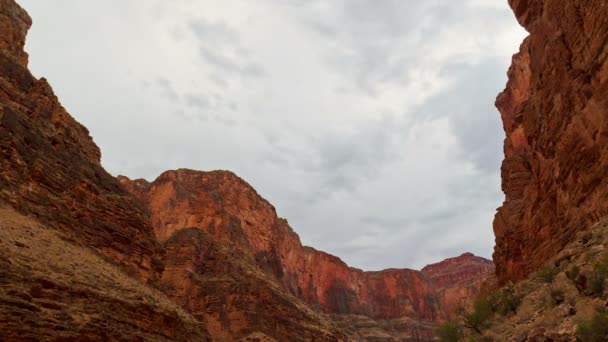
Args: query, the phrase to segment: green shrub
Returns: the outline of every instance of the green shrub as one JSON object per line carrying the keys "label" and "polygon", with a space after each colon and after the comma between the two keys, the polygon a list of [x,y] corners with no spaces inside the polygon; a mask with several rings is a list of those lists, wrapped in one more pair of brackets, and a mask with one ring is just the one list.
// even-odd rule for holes
{"label": "green shrub", "polygon": [[492,308],[490,302],[485,298],[480,298],[474,303],[473,308],[473,312],[463,314],[463,320],[464,326],[475,331],[476,332],[481,334],[481,330],[486,326],[486,322],[492,313]]}
{"label": "green shrub", "polygon": [[604,290],[606,290],[606,281],[608,277],[608,257],[604,257],[604,258],[595,264],[593,272],[589,276],[587,280],[587,287],[585,290],[585,294],[594,296],[598,297],[603,296]]}
{"label": "green shrub", "polygon": [[490,304],[492,308],[492,311],[501,315],[504,316],[510,313],[515,312],[521,303],[521,298],[515,294],[513,288],[505,288],[505,289],[498,291],[494,293],[490,296]]}
{"label": "green shrub", "polygon": [[539,270],[537,274],[537,278],[541,281],[548,284],[552,283],[555,277],[559,272],[559,269],[553,266],[545,266],[540,270]]}
{"label": "green shrub", "polygon": [[439,326],[436,332],[438,337],[441,342],[459,342],[462,336],[462,331],[460,326],[456,322],[450,321],[445,323],[444,323]]}
{"label": "green shrub", "polygon": [[583,342],[597,342],[608,341],[608,313],[598,313],[589,321],[585,321],[578,324],[577,328],[577,340]]}

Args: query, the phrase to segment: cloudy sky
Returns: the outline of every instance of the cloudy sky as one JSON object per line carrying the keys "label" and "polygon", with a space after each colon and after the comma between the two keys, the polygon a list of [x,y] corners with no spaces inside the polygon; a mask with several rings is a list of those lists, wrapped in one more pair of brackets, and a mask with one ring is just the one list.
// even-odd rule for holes
{"label": "cloudy sky", "polygon": [[304,243],[337,255],[353,266],[369,270],[393,267],[418,267],[467,251],[490,258],[494,242],[491,222],[496,208],[502,203],[499,172],[504,134],[493,99],[505,86],[507,65],[526,33],[517,24],[505,0],[124,0],[85,1],[79,0],[19,0],[30,13],[34,22],[26,43],[34,75],[48,78],[63,104],[74,117],[88,127],[103,153],[102,163],[110,173],[152,180],[164,170],[184,167],[203,170],[230,169],[245,179],[287,219]]}

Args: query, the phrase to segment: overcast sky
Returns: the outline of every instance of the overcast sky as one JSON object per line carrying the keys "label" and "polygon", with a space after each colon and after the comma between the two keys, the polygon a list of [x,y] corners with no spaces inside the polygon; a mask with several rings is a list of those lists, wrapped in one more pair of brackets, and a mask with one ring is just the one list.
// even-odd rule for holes
{"label": "overcast sky", "polygon": [[338,255],[350,265],[369,270],[393,267],[417,267],[468,251],[490,258],[494,243],[491,219],[503,199],[499,173],[504,133],[493,100],[505,86],[507,65],[526,33],[518,25],[505,0],[239,0],[52,0],[18,0],[34,19],[26,46],[34,75],[48,78],[61,102],[76,119],[87,126],[102,151],[102,163],[111,174],[152,180],[164,170],[183,167],[203,170],[230,169],[246,180],[277,208],[279,215],[286,218],[305,244]]}

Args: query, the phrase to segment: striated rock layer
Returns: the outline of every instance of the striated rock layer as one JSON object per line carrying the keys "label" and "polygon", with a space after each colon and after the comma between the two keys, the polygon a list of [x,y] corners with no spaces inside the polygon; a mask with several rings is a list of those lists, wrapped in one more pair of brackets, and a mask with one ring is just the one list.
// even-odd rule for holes
{"label": "striated rock layer", "polygon": [[[185,227],[203,231],[219,244],[235,250],[242,260],[253,265],[289,293],[324,313],[335,314],[362,315],[376,319],[394,319],[407,317],[411,319],[433,322],[441,321],[447,317],[440,302],[458,301],[464,296],[472,295],[480,283],[467,281],[479,278],[493,269],[490,261],[467,254],[450,261],[428,267],[428,273],[406,269],[392,269],[375,272],[367,272],[350,267],[337,257],[302,245],[297,234],[291,229],[286,220],[278,218],[274,207],[258,195],[252,187],[240,178],[228,171],[203,172],[184,169],[165,172],[151,183],[144,180],[132,180],[122,176],[118,178],[124,186],[148,205],[155,231],[160,240],[177,249],[173,236],[181,233]],[[172,271],[163,275],[163,280],[172,283],[182,283],[187,276],[180,271]],[[187,294],[173,291],[170,295],[182,298]],[[165,259],[169,271],[170,263]]]}
{"label": "striated rock layer", "polygon": [[0,0],[0,314],[1,340],[16,341],[126,340],[131,341],[190,340],[206,341],[210,339],[201,323],[159,291],[147,286],[144,282],[158,279],[162,270],[160,249],[144,207],[99,165],[100,153],[85,128],[74,120],[60,104],[46,80],[34,78],[27,68],[27,55],[23,50],[26,33],[32,22],[25,11],[12,0]]}
{"label": "striated rock layer", "polygon": [[76,238],[93,247],[113,261],[121,264],[144,279],[157,275],[160,269],[154,269],[156,255],[160,250],[144,208],[137,200],[122,188],[115,178],[108,174],[100,165],[100,152],[85,128],[71,117],[61,105],[46,80],[34,78],[27,68],[27,55],[23,50],[26,34],[31,24],[31,18],[12,0],[0,0],[0,201],[22,213],[36,217],[47,225],[70,231]]}
{"label": "striated rock layer", "polygon": [[233,245],[260,268],[285,287],[289,292],[326,313],[338,313],[361,314],[378,318],[395,318],[404,316],[431,321],[441,320],[442,314],[432,288],[427,280],[418,270],[388,270],[377,272],[366,272],[349,267],[337,257],[301,245],[299,238],[284,219],[278,218],[273,206],[258,195],[252,187],[231,172],[223,171],[204,172],[181,169],[164,173],[151,183],[140,180],[132,183],[126,178],[120,177],[121,182],[149,206],[154,227],[160,240],[165,240],[183,228],[194,227],[205,231],[220,243]]}
{"label": "striated rock layer", "polygon": [[497,97],[496,104],[501,113],[506,137],[504,145],[505,158],[502,165],[502,187],[505,194],[504,204],[497,212],[494,222],[496,241],[494,260],[499,281],[518,280],[528,275],[572,241],[577,231],[585,229],[608,213],[608,77],[608,4],[603,0],[562,1],[558,0],[509,0],[519,22],[530,34],[521,45],[520,52],[514,56],[508,74],[509,80],[505,90]]}
{"label": "striated rock layer", "polygon": [[435,291],[438,296],[442,307],[448,318],[452,319],[456,318],[457,310],[464,305],[463,300],[469,300],[477,296],[482,292],[482,288],[484,281],[494,274],[494,266],[492,261],[476,256],[470,253],[465,253],[457,257],[449,258],[437,263],[425,266],[421,271],[430,281]]}

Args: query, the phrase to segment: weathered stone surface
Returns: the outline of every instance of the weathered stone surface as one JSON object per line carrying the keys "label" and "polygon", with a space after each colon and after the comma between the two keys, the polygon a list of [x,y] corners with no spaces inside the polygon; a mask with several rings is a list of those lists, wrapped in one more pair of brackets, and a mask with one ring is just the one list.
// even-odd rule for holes
{"label": "weathered stone surface", "polygon": [[89,248],[75,244],[67,233],[50,228],[38,221],[21,215],[14,210],[0,207],[0,340],[5,341],[206,341],[210,340],[202,324],[159,291],[145,285],[124,273],[119,267],[110,263]]}
{"label": "weathered stone surface", "polygon": [[121,187],[119,183],[100,166],[100,150],[89,136],[87,129],[74,120],[61,105],[45,79],[35,79],[27,69],[27,56],[23,50],[26,32],[32,22],[25,12],[12,0],[0,0],[0,202],[10,206],[25,214],[36,217],[47,225],[70,231],[74,237],[99,251],[114,261],[123,265],[146,280],[159,272],[153,269],[153,259],[160,250],[145,210],[137,200]]}
{"label": "weathered stone surface", "polygon": [[437,263],[425,266],[421,271],[430,281],[439,298],[442,307],[448,319],[455,319],[458,308],[463,304],[463,300],[469,300],[479,295],[482,291],[482,286],[487,278],[494,274],[494,266],[492,261],[476,256],[470,253],[465,253],[457,257],[449,258]]}
{"label": "weathered stone surface", "polygon": [[[379,319],[393,319],[405,317],[432,322],[441,321],[446,317],[441,307],[437,292],[425,275],[419,271],[406,269],[392,269],[376,272],[367,272],[350,267],[337,257],[302,245],[297,235],[289,226],[286,220],[278,218],[274,207],[260,196],[250,185],[232,173],[225,171],[204,172],[185,169],[164,172],[153,183],[142,180],[131,181],[126,177],[118,177],[122,184],[149,206],[155,231],[160,239],[170,241],[173,234],[189,226],[204,231],[219,243],[232,246],[289,293],[325,313],[364,315]],[[478,286],[466,282],[491,269],[492,262],[467,254],[453,262],[447,261],[439,266],[429,266],[429,273],[436,277],[441,291],[440,297],[455,298],[459,295],[471,295]],[[447,291],[465,284],[464,291]],[[448,272],[454,264],[453,274]],[[443,273],[448,275],[439,281]]]}
{"label": "weathered stone surface", "polygon": [[144,206],[100,166],[100,152],[85,128],[74,120],[60,104],[46,80],[34,78],[27,68],[27,55],[23,50],[25,35],[31,23],[27,14],[12,0],[0,0],[0,311],[1,341],[92,341],[125,340],[132,341],[195,340],[206,341],[210,338],[200,323],[162,293],[144,283],[158,279],[162,270],[160,249]]}
{"label": "weathered stone surface", "polygon": [[494,220],[496,243],[494,258],[499,281],[516,280],[525,277],[558,252],[574,238],[576,232],[585,229],[608,212],[608,134],[608,4],[603,0],[570,1],[552,0],[509,0],[519,22],[531,33],[523,43],[508,72],[509,80],[505,90],[497,97],[496,104],[501,113],[506,135],[504,146],[505,157],[502,167],[502,187],[506,197]]}
{"label": "weathered stone surface", "polygon": [[314,311],[279,285],[276,281],[260,270],[254,262],[239,250],[224,242],[218,242],[205,232],[195,228],[187,228],[178,231],[165,241],[166,267],[158,286],[175,301],[201,321],[214,339],[230,341],[248,336],[254,332],[260,332],[279,341],[335,341],[344,340],[345,336],[324,316]]}

